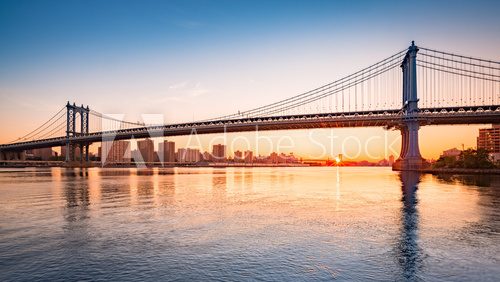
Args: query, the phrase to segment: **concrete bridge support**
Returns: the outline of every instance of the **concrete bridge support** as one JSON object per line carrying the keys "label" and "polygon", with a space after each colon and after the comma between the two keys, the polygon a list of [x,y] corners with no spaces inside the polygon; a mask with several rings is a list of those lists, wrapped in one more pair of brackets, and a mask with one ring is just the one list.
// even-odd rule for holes
{"label": "concrete bridge support", "polygon": [[419,126],[417,121],[410,121],[400,128],[402,140],[400,156],[393,165],[393,170],[419,170],[428,166],[428,162],[424,159],[422,157],[420,153],[418,139],[418,134]]}

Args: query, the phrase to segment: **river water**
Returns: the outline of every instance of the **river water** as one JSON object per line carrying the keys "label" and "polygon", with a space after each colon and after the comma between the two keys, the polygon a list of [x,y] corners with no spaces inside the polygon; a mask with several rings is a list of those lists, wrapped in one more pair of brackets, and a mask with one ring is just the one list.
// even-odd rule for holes
{"label": "river water", "polygon": [[394,172],[387,168],[333,167],[302,167],[298,168],[261,168],[81,169],[48,168],[44,169],[0,169],[0,281],[61,281],[90,280],[190,281],[195,280],[242,281],[251,280],[276,281],[383,280],[498,281],[500,274],[500,178],[496,176],[438,176]]}

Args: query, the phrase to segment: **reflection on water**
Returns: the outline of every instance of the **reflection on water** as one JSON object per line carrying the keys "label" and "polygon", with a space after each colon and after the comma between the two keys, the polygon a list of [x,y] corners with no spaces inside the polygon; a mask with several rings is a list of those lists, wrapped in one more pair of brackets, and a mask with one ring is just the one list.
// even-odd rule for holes
{"label": "reflection on water", "polygon": [[444,183],[457,183],[465,185],[473,186],[488,187],[500,187],[500,177],[497,175],[489,175],[485,174],[473,175],[465,175],[443,174],[439,174],[435,177]]}
{"label": "reflection on water", "polygon": [[121,281],[134,280],[296,280],[487,280],[495,281],[499,275],[500,187],[499,176],[434,176],[409,172],[397,173],[384,168],[334,168],[236,168],[70,169],[53,168],[49,169],[0,170],[0,280],[47,280],[51,281],[112,279]]}
{"label": "reflection on water", "polygon": [[415,280],[422,265],[421,263],[422,251],[418,244],[419,217],[417,208],[418,202],[417,196],[416,194],[420,180],[420,173],[411,171],[400,172],[399,178],[400,176],[402,194],[401,201],[402,201],[401,216],[401,231],[400,240],[398,246],[399,251],[398,262],[401,266],[404,280]]}

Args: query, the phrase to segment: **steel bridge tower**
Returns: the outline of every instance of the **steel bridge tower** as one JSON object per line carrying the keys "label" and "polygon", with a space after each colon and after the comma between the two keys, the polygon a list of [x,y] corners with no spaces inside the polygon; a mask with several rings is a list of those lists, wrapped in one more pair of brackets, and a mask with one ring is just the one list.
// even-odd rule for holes
{"label": "steel bridge tower", "polygon": [[402,87],[403,118],[402,122],[399,126],[399,130],[401,131],[402,142],[400,156],[393,165],[393,170],[417,170],[427,166],[428,164],[422,157],[420,153],[418,140],[419,122],[417,116],[419,111],[418,107],[417,82],[417,70],[416,57],[419,50],[412,40],[412,45],[409,47],[401,65],[403,82]]}
{"label": "steel bridge tower", "polygon": [[[89,161],[89,143],[71,141],[70,138],[81,136],[89,133],[89,115],[90,111],[89,107],[80,106],[76,106],[74,102],[72,106],[68,101],[66,107],[67,111],[66,138],[66,153],[65,159],[66,163],[74,162],[76,161],[75,150],[78,146],[80,149],[80,163],[87,162]],[[77,123],[79,117],[80,123],[80,127],[78,131],[77,127]]]}

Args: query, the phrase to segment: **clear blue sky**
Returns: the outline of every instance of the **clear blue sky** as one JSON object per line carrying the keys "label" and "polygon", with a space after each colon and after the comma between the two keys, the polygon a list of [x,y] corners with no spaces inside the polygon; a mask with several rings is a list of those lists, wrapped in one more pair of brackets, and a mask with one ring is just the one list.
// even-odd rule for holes
{"label": "clear blue sky", "polygon": [[[0,141],[4,142],[21,135],[28,128],[33,128],[33,120],[43,121],[69,100],[90,105],[93,109],[106,113],[126,113],[132,120],[142,113],[164,113],[168,121],[181,121],[211,117],[243,110],[288,97],[346,75],[407,47],[412,40],[424,46],[494,59],[500,58],[500,1],[177,1],[127,1],[121,0],[79,1],[50,1],[0,0],[0,131]],[[12,129],[12,118],[18,121]]]}

